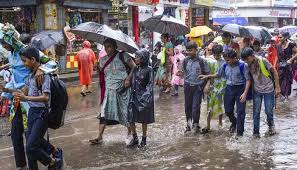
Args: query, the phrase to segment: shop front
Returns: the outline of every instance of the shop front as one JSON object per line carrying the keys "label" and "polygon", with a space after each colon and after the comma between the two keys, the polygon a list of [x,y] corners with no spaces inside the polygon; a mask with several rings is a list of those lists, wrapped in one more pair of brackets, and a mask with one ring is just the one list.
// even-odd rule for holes
{"label": "shop front", "polygon": [[38,4],[37,0],[8,0],[4,1],[1,1],[0,6],[0,22],[3,23],[9,22],[9,23],[13,24],[20,33],[35,33],[37,25],[36,24],[36,17],[37,13],[36,11],[36,7]]}
{"label": "shop front", "polygon": [[257,25],[264,26],[269,28],[276,27],[281,27],[285,25],[289,25],[293,23],[293,18],[294,20],[295,16],[291,14],[293,13],[291,8],[269,8],[263,7],[259,8],[247,7],[249,8],[227,9],[216,9],[212,11],[212,19],[220,24],[225,24],[229,23],[227,21],[230,23],[235,23],[243,25]]}
{"label": "shop front", "polygon": [[[66,17],[65,25],[67,25],[68,29],[65,29],[64,32],[68,32],[69,35],[69,29],[80,24],[84,22],[94,22],[104,24],[107,16],[103,14],[108,12],[107,10],[111,9],[112,5],[110,1],[90,0],[64,0],[63,5],[65,12],[65,19]],[[67,53],[66,57],[62,59],[63,64],[61,71],[63,72],[76,71],[78,68],[78,64],[76,56],[77,52],[82,49],[82,44],[84,40],[77,36],[76,35],[75,40],[67,40]],[[91,47],[98,57],[97,44],[93,42],[91,42],[92,47]]]}

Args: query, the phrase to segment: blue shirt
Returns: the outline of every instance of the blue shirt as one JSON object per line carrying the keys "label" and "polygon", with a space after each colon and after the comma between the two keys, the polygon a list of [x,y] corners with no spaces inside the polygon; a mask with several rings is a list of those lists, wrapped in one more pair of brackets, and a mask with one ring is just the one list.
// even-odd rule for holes
{"label": "blue shirt", "polygon": [[[44,81],[42,85],[42,87],[38,88],[36,81],[35,75],[33,74],[31,74],[27,82],[26,81],[26,85],[29,89],[28,94],[28,96],[40,96],[43,94],[41,93],[46,93],[50,94],[50,76],[48,75],[44,75]],[[46,107],[46,104],[43,102],[36,102],[28,101],[29,106],[32,107]],[[49,103],[48,101],[48,105],[49,107]]]}
{"label": "blue shirt", "polygon": [[[24,64],[20,57],[19,52],[13,51],[8,57],[9,63],[11,68],[12,76],[11,74],[11,79],[5,86],[5,88],[12,89],[20,89],[24,87],[25,86],[25,82],[30,74],[30,70],[24,66]],[[4,96],[10,98],[12,98],[12,95],[5,93]]]}
{"label": "blue shirt", "polygon": [[219,68],[218,73],[219,77],[222,77],[226,78],[227,82],[225,83],[228,85],[241,85],[245,84],[245,81],[251,79],[249,73],[248,65],[245,62],[244,65],[243,76],[242,73],[240,71],[240,66],[239,68],[240,62],[238,62],[240,61],[236,62],[234,66],[232,68],[228,63],[224,71],[224,67],[220,67],[220,70]]}
{"label": "blue shirt", "polygon": [[[203,75],[208,75],[210,71],[209,71],[207,63],[207,61],[200,56],[193,59],[194,58],[188,57],[183,61],[187,63],[185,64],[183,64],[184,80],[185,83],[193,85],[200,85],[204,83],[205,81],[198,78],[198,76]],[[184,66],[185,65],[185,69]]]}

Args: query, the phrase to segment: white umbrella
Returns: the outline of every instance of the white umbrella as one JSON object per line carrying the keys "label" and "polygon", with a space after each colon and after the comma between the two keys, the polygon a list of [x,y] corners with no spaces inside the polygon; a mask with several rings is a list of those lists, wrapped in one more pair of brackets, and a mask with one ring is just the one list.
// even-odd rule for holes
{"label": "white umbrella", "polygon": [[92,41],[97,42],[101,44],[108,38],[114,39],[117,43],[118,49],[124,51],[126,51],[132,53],[136,52],[138,50],[138,46],[136,44],[130,37],[119,30],[114,30],[108,26],[107,25],[103,25],[93,22],[87,22],[79,25],[70,30],[72,31],[71,32],[75,34],[80,36],[82,38]]}
{"label": "white umbrella", "polygon": [[248,30],[242,26],[241,25],[233,24],[227,24],[222,27],[222,31],[228,32],[235,35],[242,37],[252,37],[252,36]]}
{"label": "white umbrella", "polygon": [[154,16],[144,21],[142,24],[145,28],[153,32],[157,32],[163,34],[163,33],[167,33],[171,35],[184,35],[190,32],[190,29],[180,20],[168,15],[157,15],[159,16]]}
{"label": "white umbrella", "polygon": [[293,25],[289,26],[286,26],[279,28],[279,31],[282,33],[287,32],[291,35],[295,34],[297,31],[297,26],[291,26]]}

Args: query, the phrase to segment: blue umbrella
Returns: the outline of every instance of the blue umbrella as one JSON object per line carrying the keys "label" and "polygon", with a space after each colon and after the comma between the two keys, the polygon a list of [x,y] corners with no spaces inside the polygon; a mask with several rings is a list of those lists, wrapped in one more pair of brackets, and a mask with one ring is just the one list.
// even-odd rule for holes
{"label": "blue umbrella", "polygon": [[31,45],[42,51],[43,50],[48,48],[52,46],[52,45],[61,44],[65,44],[64,40],[64,36],[62,32],[60,31],[42,31],[34,36],[31,40]]}

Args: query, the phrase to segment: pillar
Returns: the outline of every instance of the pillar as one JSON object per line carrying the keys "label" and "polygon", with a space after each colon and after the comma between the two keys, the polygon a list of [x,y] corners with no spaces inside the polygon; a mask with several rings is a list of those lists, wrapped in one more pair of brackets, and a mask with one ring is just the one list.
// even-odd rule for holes
{"label": "pillar", "polygon": [[139,45],[139,13],[138,8],[137,6],[133,6],[132,9],[133,26],[133,33],[136,44]]}

